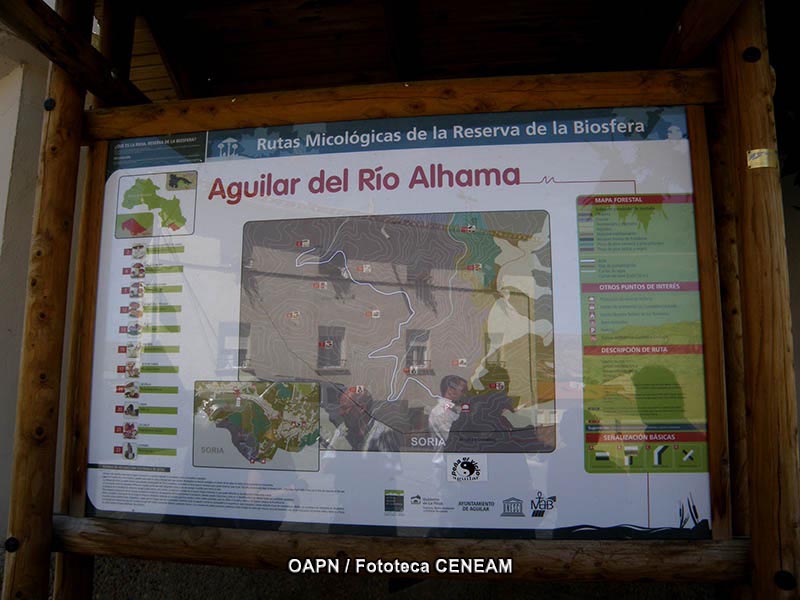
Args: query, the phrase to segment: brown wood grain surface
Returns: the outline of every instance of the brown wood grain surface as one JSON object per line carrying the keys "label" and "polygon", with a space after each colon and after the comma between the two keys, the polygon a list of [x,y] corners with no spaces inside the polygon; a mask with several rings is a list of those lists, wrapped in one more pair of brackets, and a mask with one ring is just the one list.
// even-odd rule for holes
{"label": "brown wood grain surface", "polygon": [[707,69],[552,75],[369,85],[246,95],[242,96],[191,100],[99,110],[86,113],[85,137],[90,140],[110,139],[222,129],[357,119],[532,110],[660,105],[704,104],[720,100],[718,74]]}
{"label": "brown wood grain surface", "polygon": [[733,151],[736,132],[729,112],[725,106],[709,107],[711,167],[716,227],[723,328],[729,445],[730,451],[730,465],[732,524],[732,535],[747,536],[750,531],[750,497],[747,452],[747,423],[745,393],[745,376],[742,325],[742,312],[739,273],[737,218],[735,203],[737,183],[740,174],[733,166],[737,162]]}
{"label": "brown wood grain surface", "polygon": [[797,416],[785,236],[779,172],[777,166],[751,169],[747,168],[747,151],[759,149],[775,150],[777,146],[772,100],[773,80],[769,64],[762,1],[745,0],[733,19],[723,40],[721,67],[726,101],[736,133],[733,147],[734,169],[738,174],[735,205],[738,219],[738,239],[743,319],[743,339],[748,441],[747,447],[750,483],[750,530],[753,546],[753,594],[755,598],[796,598],[798,593],[797,582],[800,554],[800,505],[798,493],[798,457]]}
{"label": "brown wood grain surface", "polygon": [[689,0],[685,5],[679,18],[672,30],[663,49],[661,57],[661,64],[665,67],[683,67],[690,66],[710,48],[735,12],[742,0]]}
{"label": "brown wood grain surface", "polygon": [[149,101],[128,79],[112,72],[112,65],[71,25],[63,19],[42,0],[3,0],[0,4],[0,18],[20,37],[32,45],[50,60],[68,72],[74,81],[111,105],[144,103]]}
{"label": "brown wood grain surface", "polygon": [[[81,137],[81,126],[85,93],[63,69],[52,67],[47,95],[55,100],[55,108],[45,113],[28,273],[17,403],[8,530],[8,536],[19,541],[18,551],[6,553],[2,600],[46,599],[48,593],[60,388],[71,243]],[[91,3],[84,0],[63,3],[61,15],[89,38],[91,24]]]}
{"label": "brown wood grain surface", "polygon": [[136,18],[136,2],[120,2],[116,0],[103,0],[101,12],[100,43],[100,52],[115,71],[117,78],[125,80],[129,79],[130,75],[131,62]]}
{"label": "brown wood grain surface", "polygon": [[712,534],[714,539],[728,539],[732,536],[729,460],[725,387],[725,374],[718,265],[708,147],[703,106],[689,106],[686,111],[692,160],[692,176],[694,189],[698,263],[701,294],[701,308],[703,331],[703,345],[708,433],[708,447],[712,521]]}
{"label": "brown wood grain surface", "polygon": [[[78,517],[83,516],[85,505],[91,395],[91,382],[97,291],[97,279],[100,256],[100,236],[96,233],[101,231],[108,142],[97,142],[90,148],[87,156],[88,170],[85,183],[77,244],[76,270],[74,275],[73,308],[70,322],[72,327],[69,343],[69,363],[66,388],[64,433],[59,508],[62,512]],[[80,599],[90,596],[93,574],[93,561],[91,557],[59,553],[56,557],[54,588],[54,600]]]}
{"label": "brown wood grain surface", "polygon": [[313,557],[340,558],[343,569],[345,560],[361,557],[371,560],[429,561],[434,572],[436,559],[452,557],[513,558],[513,574],[496,577],[535,580],[612,581],[739,581],[746,578],[749,542],[745,539],[718,541],[595,541],[459,539],[350,536],[279,532],[161,524],[110,519],[78,518],[59,515],[54,518],[54,539],[57,549],[77,553],[172,561],[287,570],[289,559]]}

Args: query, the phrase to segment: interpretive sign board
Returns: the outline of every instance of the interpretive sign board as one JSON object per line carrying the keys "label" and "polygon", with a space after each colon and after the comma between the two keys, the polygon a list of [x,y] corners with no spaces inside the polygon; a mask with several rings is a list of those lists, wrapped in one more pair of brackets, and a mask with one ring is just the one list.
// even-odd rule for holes
{"label": "interpretive sign board", "polygon": [[711,533],[703,350],[690,152],[684,108],[648,108],[486,114],[324,123],[121,140],[111,144],[103,220],[96,325],[87,492],[91,514],[316,531],[330,530],[407,535],[586,538],[708,538]]}

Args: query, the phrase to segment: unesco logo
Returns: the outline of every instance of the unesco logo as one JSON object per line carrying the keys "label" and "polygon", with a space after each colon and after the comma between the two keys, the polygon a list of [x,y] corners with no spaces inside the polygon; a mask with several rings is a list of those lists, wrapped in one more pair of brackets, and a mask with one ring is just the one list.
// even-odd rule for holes
{"label": "unesco logo", "polygon": [[479,479],[481,474],[481,470],[477,461],[469,457],[462,457],[454,462],[450,473],[454,481],[475,481]]}
{"label": "unesco logo", "polygon": [[503,508],[502,517],[524,517],[523,506],[523,501],[515,497],[511,497],[502,501]]}

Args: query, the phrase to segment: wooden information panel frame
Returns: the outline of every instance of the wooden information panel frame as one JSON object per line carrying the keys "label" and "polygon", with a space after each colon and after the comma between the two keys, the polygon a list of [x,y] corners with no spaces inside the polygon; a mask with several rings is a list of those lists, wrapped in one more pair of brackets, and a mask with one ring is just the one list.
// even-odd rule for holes
{"label": "wooden information panel frame", "polygon": [[[725,413],[720,299],[715,252],[712,200],[703,108],[694,102],[707,102],[716,98],[716,79],[713,72],[697,70],[684,72],[607,74],[565,77],[570,88],[583,91],[586,97],[564,92],[557,98],[546,88],[565,84],[560,77],[459,81],[406,85],[370,86],[264,96],[168,103],[163,105],[104,110],[87,114],[86,135],[92,137],[78,250],[75,297],[82,300],[75,303],[68,392],[65,473],[70,475],[62,487],[62,510],[69,515],[56,518],[55,536],[64,550],[77,553],[116,553],[124,546],[126,555],[154,557],[154,548],[158,548],[158,558],[236,564],[229,556],[251,556],[243,564],[283,567],[302,544],[314,555],[325,555],[325,547],[334,554],[349,547],[368,558],[379,558],[385,551],[386,539],[349,536],[294,534],[158,525],[82,518],[85,502],[90,390],[100,245],[98,233],[101,224],[108,149],[107,139],[126,132],[126,137],[177,133],[224,127],[247,127],[337,119],[345,121],[374,117],[421,116],[462,112],[498,112],[539,109],[597,108],[615,104],[671,105],[688,102],[687,117],[692,158],[697,233],[699,266],[705,354],[713,542],[608,542],[483,541],[406,539],[392,539],[393,556],[431,560],[441,556],[487,555],[487,542],[498,553],[515,555],[515,577],[558,577],[544,565],[563,552],[571,556],[579,547],[593,558],[583,566],[563,559],[557,570],[569,568],[571,578],[592,578],[592,574],[625,579],[662,578],[665,554],[681,562],[680,573],[688,579],[728,579],[733,574],[724,570],[744,560],[745,543],[731,542],[727,436]],[[600,96],[594,88],[633,84],[635,89],[650,91],[636,97]],[[165,539],[156,543],[152,536],[197,536],[218,539],[218,544],[193,543],[181,549]],[[270,552],[229,552],[244,538],[251,544],[269,544]],[[100,533],[111,545],[104,549],[94,541],[91,552],[85,543]],[[646,570],[635,556],[643,550],[653,564]],[[687,557],[701,550],[706,557],[691,567]],[[715,568],[708,565],[709,554],[724,557]],[[142,543],[131,543],[133,528],[142,533]],[[629,560],[620,560],[620,552],[632,552]],[[376,104],[376,99],[392,97],[396,100]],[[436,99],[424,105],[420,98]],[[692,89],[688,97],[679,90]]]}
{"label": "wooden information panel frame", "polygon": [[[67,551],[85,553],[75,538],[122,536],[111,547],[130,537],[130,526],[146,533],[143,545],[128,543],[125,555],[152,556],[154,545],[165,551],[158,558],[243,565],[242,560],[230,561],[229,554],[254,557],[243,564],[284,568],[288,560],[299,553],[294,544],[304,544],[312,555],[334,555],[346,548],[371,560],[383,557],[388,539],[351,536],[274,533],[248,530],[122,522],[82,517],[85,503],[91,378],[100,245],[99,232],[102,219],[109,141],[126,132],[125,138],[219,129],[374,118],[452,114],[469,108],[471,113],[525,111],[542,108],[532,91],[560,81],[555,76],[526,79],[467,80],[403,85],[369,86],[279,94],[171,103],[87,112],[86,136],[92,136],[80,234],[75,296],[83,301],[74,303],[72,353],[67,402],[67,454],[63,469],[73,477],[62,486],[63,510],[73,518],[57,517],[55,532]],[[704,108],[691,102],[686,106],[695,202],[695,216],[703,330],[713,540],[731,542],[730,499],[721,312],[709,164]],[[595,568],[615,579],[662,578],[664,563],[653,556],[652,573],[631,565],[638,550],[633,550],[629,560],[619,560],[619,542],[566,542],[516,541],[439,540],[391,538],[393,551],[405,548],[398,558],[432,561],[441,556],[470,556],[469,546],[475,555],[486,556],[488,541],[498,556],[516,548],[510,555],[515,556],[515,577],[550,576],[536,557],[559,554],[551,544],[556,543],[571,556],[580,547],[593,559],[583,567],[565,561],[561,569],[569,568],[571,578],[591,578]],[[544,94],[547,109],[601,108],[622,99],[617,97],[591,99],[591,77],[606,86],[639,77],[639,87],[652,88],[644,105],[673,105],[681,101],[673,92],[692,80],[693,102],[713,99],[716,74],[706,70],[659,73],[621,73],[564,77],[587,94],[585,98]],[[690,569],[687,559],[688,547],[731,551],[718,543],[681,543],[644,541],[642,548],[658,547],[662,553],[680,558],[682,577],[714,580],[706,557]],[[166,539],[154,544],[150,536],[183,536],[190,532],[219,539],[220,547],[203,548],[200,542],[182,549]],[[238,540],[246,538],[270,546],[270,554],[237,551]],[[381,103],[377,110],[375,100],[395,96],[394,103]],[[118,552],[98,545],[92,553]],[[622,105],[635,105],[635,100],[628,96]],[[437,99],[424,105],[419,98]],[[742,551],[741,541],[730,547]]]}
{"label": "wooden information panel frame", "polygon": [[[514,556],[514,578],[546,580],[685,581],[747,581],[751,541],[732,535],[732,515],[740,508],[731,504],[723,326],[711,181],[704,106],[722,101],[719,73],[707,69],[488,79],[366,86],[186,101],[86,112],[83,139],[91,147],[78,241],[74,305],[67,391],[63,481],[60,500],[61,514],[54,517],[46,506],[27,503],[37,491],[23,481],[54,478],[54,447],[42,450],[41,438],[55,438],[53,403],[25,407],[25,389],[20,394],[15,451],[13,507],[8,534],[19,544],[7,556],[3,598],[43,597],[47,587],[46,564],[51,531],[58,557],[56,597],[80,597],[91,575],[86,557],[101,555],[284,569],[290,557],[330,556],[432,561],[440,557]],[[373,118],[573,108],[595,108],[657,105],[686,105],[692,156],[705,355],[713,541],[568,541],[387,538],[257,531],[84,518],[92,347],[105,173],[109,139],[216,129]],[[49,297],[66,294],[66,279],[42,286],[56,276],[37,269],[41,239],[58,239],[70,247],[66,223],[52,222],[34,239],[25,342],[27,357],[39,355],[47,344],[62,343],[56,327],[43,344],[37,346],[36,322],[48,320],[38,291],[46,286]],[[775,525],[775,535],[760,544],[777,549],[787,577],[794,577],[796,538],[771,543],[786,527],[785,519]],[[756,588],[773,593],[789,584],[772,575],[756,558]],[[68,202],[46,214],[40,198],[38,220],[70,212]],[[42,169],[40,197],[55,176]],[[760,485],[761,473],[751,468],[750,488]],[[75,181],[77,163],[61,176]],[[749,477],[738,470],[732,476],[739,485]],[[772,264],[772,248],[761,258]],[[74,136],[61,143],[79,146]],[[783,431],[780,443],[792,445]],[[37,368],[27,363],[23,354],[23,369]]]}

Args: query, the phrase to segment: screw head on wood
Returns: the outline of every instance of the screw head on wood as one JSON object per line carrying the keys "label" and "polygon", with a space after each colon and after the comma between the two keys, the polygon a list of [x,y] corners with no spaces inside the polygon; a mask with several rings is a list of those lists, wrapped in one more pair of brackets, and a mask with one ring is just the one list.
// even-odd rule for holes
{"label": "screw head on wood", "polygon": [[44,109],[47,111],[51,111],[55,108],[56,104],[56,102],[54,98],[50,97],[51,98],[47,98],[44,102]]}
{"label": "screw head on wood", "polygon": [[747,62],[754,63],[761,59],[762,54],[760,49],[754,46],[750,46],[744,50],[742,55],[743,59]]}
{"label": "screw head on wood", "polygon": [[774,581],[777,587],[783,590],[794,590],[797,586],[797,580],[793,574],[785,570],[780,570],[775,573],[774,577]]}
{"label": "screw head on wood", "polygon": [[6,552],[10,553],[14,553],[19,549],[20,543],[18,539],[14,537],[10,537],[5,540],[4,545]]}

